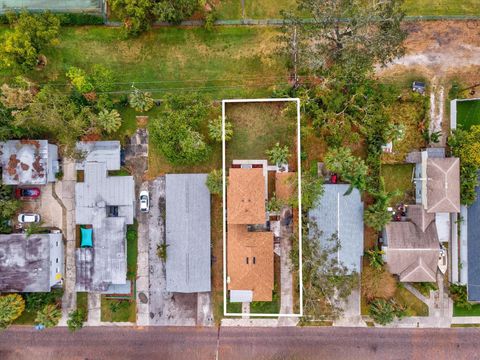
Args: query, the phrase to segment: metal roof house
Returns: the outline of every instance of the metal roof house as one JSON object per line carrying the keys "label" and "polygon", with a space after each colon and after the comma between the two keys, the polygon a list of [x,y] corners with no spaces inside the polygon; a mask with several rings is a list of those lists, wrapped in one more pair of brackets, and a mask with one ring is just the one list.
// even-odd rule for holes
{"label": "metal roof house", "polygon": [[166,174],[166,240],[167,248],[166,271],[166,290],[170,292],[188,293],[207,292],[211,291],[211,254],[210,249],[211,245],[210,216],[210,193],[206,185],[207,174]]}
{"label": "metal roof house", "polygon": [[[90,144],[81,143],[77,145],[77,149],[86,149],[90,150],[82,161],[77,164],[77,169],[84,170],[84,181],[76,183],[75,193],[76,199],[76,225],[90,225],[93,230],[93,247],[76,249],[77,274],[76,291],[92,291],[105,293],[122,291],[129,292],[131,287],[126,279],[126,225],[133,224],[135,199],[134,188],[134,181],[132,176],[108,176],[108,170],[115,170],[120,168],[119,144],[111,144],[117,142],[99,142]],[[114,151],[118,151],[118,156],[115,155]]]}
{"label": "metal roof house", "polygon": [[17,234],[0,235],[0,292],[49,292],[53,286],[61,286],[64,273],[64,246],[61,233],[35,234],[28,236],[24,233],[15,233]]}
{"label": "metal roof house", "polygon": [[58,149],[57,145],[49,144],[47,140],[10,140],[5,142],[0,142],[0,165],[2,168],[2,180],[4,184],[11,185],[44,185],[55,180],[55,176],[59,171]]}
{"label": "metal roof house", "polygon": [[363,254],[363,238],[364,234],[363,215],[364,205],[361,199],[360,193],[356,188],[348,195],[344,195],[351,186],[348,184],[324,184],[324,194],[319,201],[317,206],[309,211],[309,219],[317,224],[318,228],[322,233],[319,242],[326,241],[336,233],[341,245],[337,255],[339,260],[347,267],[350,272],[361,272],[361,258]]}
{"label": "metal roof house", "polygon": [[474,302],[480,302],[480,264],[479,260],[480,256],[480,187],[476,186],[476,200],[472,205],[468,207],[466,226],[467,246],[466,262],[462,261],[463,268],[466,268],[467,276],[467,286],[468,300]]}

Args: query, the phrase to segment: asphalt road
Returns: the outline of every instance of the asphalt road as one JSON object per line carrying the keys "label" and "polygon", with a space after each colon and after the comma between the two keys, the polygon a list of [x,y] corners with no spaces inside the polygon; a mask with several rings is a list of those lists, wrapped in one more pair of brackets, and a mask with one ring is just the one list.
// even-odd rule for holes
{"label": "asphalt road", "polygon": [[21,359],[88,359],[92,360],[113,359],[173,359],[178,360],[212,359],[245,360],[252,359],[265,360],[352,359],[356,360],[393,359],[454,359],[480,359],[480,329],[474,328],[439,329],[408,329],[336,328],[222,328],[218,337],[218,328],[171,327],[127,328],[108,328],[104,327],[86,328],[74,334],[69,333],[66,328],[49,329],[39,332],[27,327],[15,327],[0,333],[0,360]]}

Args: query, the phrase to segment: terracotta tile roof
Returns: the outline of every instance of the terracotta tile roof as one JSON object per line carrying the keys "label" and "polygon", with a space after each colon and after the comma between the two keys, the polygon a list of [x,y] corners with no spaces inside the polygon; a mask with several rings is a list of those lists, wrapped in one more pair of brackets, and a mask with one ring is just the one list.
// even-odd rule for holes
{"label": "terracotta tile roof", "polygon": [[460,162],[458,158],[429,158],[427,161],[427,198],[428,212],[451,212],[453,213],[460,212]]}
{"label": "terracotta tile roof", "polygon": [[275,177],[275,194],[277,199],[282,200],[289,200],[295,192],[295,173],[291,172],[276,172]]}
{"label": "terracotta tile roof", "polygon": [[228,290],[253,290],[253,301],[272,301],[272,292],[274,287],[273,232],[248,232],[246,225],[233,225],[229,224],[227,234],[228,238],[227,247],[227,275],[230,281],[228,285]]}
{"label": "terracotta tile roof", "polygon": [[265,180],[262,168],[253,168],[249,169],[243,168],[231,168],[229,171],[227,198],[228,224],[264,224],[266,220],[265,193]]}

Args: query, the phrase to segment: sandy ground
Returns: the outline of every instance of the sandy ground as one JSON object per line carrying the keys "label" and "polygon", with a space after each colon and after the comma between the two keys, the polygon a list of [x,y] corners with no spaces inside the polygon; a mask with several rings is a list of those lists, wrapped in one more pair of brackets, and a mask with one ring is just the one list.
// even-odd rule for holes
{"label": "sandy ground", "polygon": [[[480,65],[480,21],[433,21],[429,22],[412,22],[405,25],[408,35],[405,43],[406,49],[406,55],[382,69],[378,69],[378,76],[388,76],[400,72],[410,71],[414,69],[430,77],[435,77],[439,79],[446,78],[471,72],[477,72]],[[480,73],[475,77],[480,79]]]}

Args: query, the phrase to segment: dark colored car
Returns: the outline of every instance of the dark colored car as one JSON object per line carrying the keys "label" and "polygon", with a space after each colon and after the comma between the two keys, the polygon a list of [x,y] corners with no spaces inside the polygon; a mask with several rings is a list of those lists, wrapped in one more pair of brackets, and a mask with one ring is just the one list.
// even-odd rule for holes
{"label": "dark colored car", "polygon": [[25,200],[31,199],[35,199],[39,197],[41,193],[39,188],[34,187],[36,188],[16,188],[15,194],[17,198],[22,199],[27,199]]}

